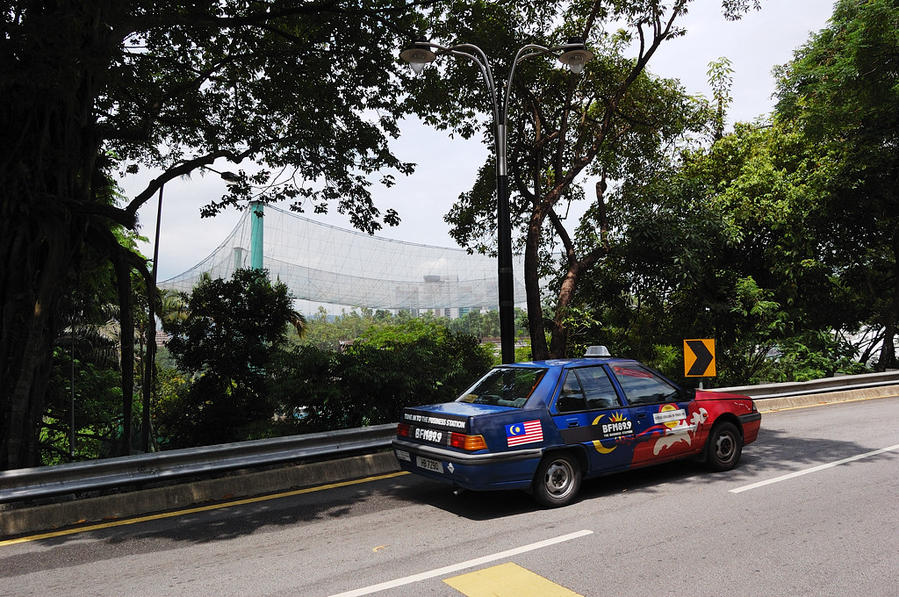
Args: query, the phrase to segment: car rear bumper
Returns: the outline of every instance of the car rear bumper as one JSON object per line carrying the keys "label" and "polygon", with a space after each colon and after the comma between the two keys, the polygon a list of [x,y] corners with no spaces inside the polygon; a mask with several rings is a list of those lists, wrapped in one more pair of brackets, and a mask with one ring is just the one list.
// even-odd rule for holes
{"label": "car rear bumper", "polygon": [[520,489],[529,487],[544,452],[541,448],[514,450],[505,452],[472,454],[450,450],[445,448],[395,439],[392,445],[401,469],[471,490]]}
{"label": "car rear bumper", "polygon": [[738,418],[743,430],[743,443],[746,444],[750,443],[756,440],[759,432],[762,417],[760,412],[754,412],[738,416]]}

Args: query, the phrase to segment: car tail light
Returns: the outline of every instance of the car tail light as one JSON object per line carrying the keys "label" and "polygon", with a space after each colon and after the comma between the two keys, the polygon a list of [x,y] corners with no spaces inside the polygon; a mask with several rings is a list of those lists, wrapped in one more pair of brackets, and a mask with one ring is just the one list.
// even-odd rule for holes
{"label": "car tail light", "polygon": [[450,434],[450,445],[453,447],[462,449],[468,451],[475,451],[488,448],[482,435],[469,435],[453,432]]}
{"label": "car tail light", "polygon": [[397,436],[405,437],[409,437],[410,425],[403,423],[397,423]]}

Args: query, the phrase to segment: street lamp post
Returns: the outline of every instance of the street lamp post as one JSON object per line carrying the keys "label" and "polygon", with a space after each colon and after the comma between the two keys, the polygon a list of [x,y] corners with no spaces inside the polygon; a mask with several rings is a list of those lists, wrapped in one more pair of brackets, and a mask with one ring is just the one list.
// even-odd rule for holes
{"label": "street lamp post", "polygon": [[446,54],[470,60],[478,66],[491,97],[495,131],[494,135],[496,164],[498,259],[498,285],[501,346],[501,358],[503,363],[514,363],[514,301],[509,192],[507,166],[507,140],[508,104],[516,66],[525,59],[540,55],[553,55],[575,73],[579,75],[593,55],[579,38],[571,38],[566,45],[552,47],[530,44],[524,46],[518,50],[503,88],[497,93],[491,65],[485,53],[476,45],[464,43],[451,46],[444,46],[419,38],[401,52],[400,57],[418,74],[439,55]]}
{"label": "street lamp post", "polygon": [[[151,442],[150,432],[151,420],[150,404],[152,395],[155,391],[155,379],[156,369],[155,365],[156,349],[156,320],[155,301],[157,289],[157,279],[159,250],[164,183],[159,188],[154,244],[153,263],[151,274],[152,289],[148,291],[148,333],[145,360],[146,360],[142,391],[144,401],[142,413],[142,427],[141,450],[146,453],[150,452]],[[216,173],[229,184],[234,184],[240,180],[236,174],[226,171],[222,173],[207,166],[201,167]]]}
{"label": "street lamp post", "polygon": [[145,370],[143,380],[143,396],[141,448],[144,453],[150,453],[150,407],[151,397],[155,389],[155,379],[156,336],[155,305],[158,264],[159,245],[163,199],[163,191],[166,184],[162,183],[159,189],[154,245],[153,264],[151,274],[151,288],[148,292],[148,327]]}

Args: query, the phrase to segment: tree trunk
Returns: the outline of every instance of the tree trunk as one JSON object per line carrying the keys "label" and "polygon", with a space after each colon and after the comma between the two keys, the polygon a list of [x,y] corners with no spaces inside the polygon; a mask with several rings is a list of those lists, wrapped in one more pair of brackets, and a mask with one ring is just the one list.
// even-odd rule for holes
{"label": "tree trunk", "polygon": [[883,341],[880,352],[878,363],[876,370],[879,371],[896,368],[895,344],[896,326],[889,322],[886,327]]}
{"label": "tree trunk", "polygon": [[120,310],[119,318],[120,322],[121,370],[122,396],[123,430],[120,451],[121,456],[130,454],[132,443],[132,413],[134,382],[134,319],[131,304],[131,286],[130,269],[121,256],[117,256],[115,260],[115,270]]}
{"label": "tree trunk", "polygon": [[581,262],[570,263],[561,285],[551,331],[550,358],[563,358],[567,356],[568,327],[565,321],[569,307],[573,298],[581,267]]}
{"label": "tree trunk", "polygon": [[7,469],[39,464],[39,434],[57,324],[57,309],[61,297],[70,290],[65,283],[82,247],[89,217],[85,209],[94,199],[92,188],[98,151],[94,102],[108,63],[111,29],[101,12],[114,8],[114,3],[61,3],[30,3],[28,11],[4,16],[18,19],[19,36],[8,38],[0,47],[0,62],[5,68],[0,83],[0,187],[0,468]]}
{"label": "tree trunk", "polygon": [[895,338],[897,331],[896,325],[899,320],[899,226],[894,231],[892,240],[893,264],[893,286],[890,304],[884,323],[885,329],[877,368],[878,372],[896,368],[897,364],[895,349]]}
{"label": "tree trunk", "polygon": [[524,278],[527,302],[528,324],[531,343],[532,359],[537,360],[543,360],[549,357],[545,336],[539,281],[539,260],[538,249],[541,238],[542,225],[545,217],[543,210],[535,209],[532,214],[529,222],[525,246],[524,265]]}
{"label": "tree trunk", "polygon": [[608,224],[605,200],[605,192],[607,188],[606,173],[603,171],[602,177],[595,185],[600,234],[600,245],[593,252],[582,259],[578,261],[574,244],[565,230],[561,221],[551,212],[550,218],[565,246],[568,260],[568,269],[563,279],[559,293],[551,331],[550,354],[551,358],[563,358],[567,356],[567,345],[569,334],[569,328],[565,321],[579,280],[582,274],[588,272],[598,260],[600,253],[608,253],[609,249],[608,238]]}
{"label": "tree trunk", "polygon": [[[72,252],[65,240],[69,235],[66,225],[48,214],[40,218],[11,209],[10,202],[5,199],[0,220],[0,237],[5,241],[0,248],[0,262],[4,263],[0,284],[3,300],[0,306],[0,432],[0,469],[29,467],[39,464],[38,436],[49,374],[51,349],[56,333],[56,311]],[[18,212],[20,217],[9,217],[11,212]]]}

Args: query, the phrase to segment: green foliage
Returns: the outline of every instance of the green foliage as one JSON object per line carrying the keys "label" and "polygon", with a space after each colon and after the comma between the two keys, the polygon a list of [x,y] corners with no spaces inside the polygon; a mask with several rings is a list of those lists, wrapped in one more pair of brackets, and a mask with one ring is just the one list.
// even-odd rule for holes
{"label": "green foliage", "polygon": [[[526,345],[522,346],[516,346],[515,349],[515,358],[514,356],[516,362],[524,362],[533,360],[533,355],[531,349],[529,341]],[[494,365],[499,364],[499,355],[497,355],[494,361]]]}
{"label": "green foliage", "polygon": [[237,270],[230,280],[208,279],[201,282],[185,300],[187,317],[167,323],[166,330],[172,335],[167,347],[180,368],[193,376],[189,389],[171,409],[164,409],[158,416],[160,432],[172,447],[227,442],[256,437],[266,429],[275,407],[267,390],[272,362],[281,347],[286,344],[288,323],[297,319],[285,284],[270,282],[266,270]]}
{"label": "green foliage", "polygon": [[832,255],[841,262],[840,286],[853,294],[858,305],[868,313],[868,323],[884,330],[886,338],[879,359],[878,368],[894,367],[896,363],[894,344],[899,312],[899,185],[899,87],[896,83],[899,70],[899,5],[893,0],[842,0],[835,5],[834,14],[827,27],[810,38],[809,42],[797,50],[793,61],[778,70],[778,93],[777,118],[794,124],[829,169],[821,184],[820,202],[827,217],[820,233],[834,239]]}
{"label": "green foliage", "polygon": [[389,349],[398,345],[413,343],[421,338],[440,337],[447,332],[446,326],[440,321],[433,319],[411,318],[404,321],[387,323],[377,326],[370,327],[359,336],[357,343],[379,349]]}
{"label": "green foliage", "polygon": [[[492,310],[485,312],[474,310],[466,313],[456,319],[447,320],[447,324],[452,330],[474,336],[480,339],[489,338],[498,338],[500,335],[499,315],[497,310]],[[516,336],[521,333],[521,329],[516,329]]]}
{"label": "green foliage", "polygon": [[681,346],[663,345],[658,344],[653,346],[651,356],[644,362],[648,365],[653,368],[666,373],[670,378],[678,378],[683,371],[683,356]]}
{"label": "green foliage", "polygon": [[492,364],[492,351],[471,335],[451,330],[444,319],[367,311],[347,313],[330,321],[323,309],[308,321],[306,336],[287,342],[287,326],[294,316],[285,287],[270,282],[264,272],[239,270],[230,281],[205,279],[183,303],[184,317],[170,320],[165,327],[173,335],[168,347],[183,373],[164,369],[160,375],[160,400],[155,409],[161,447],[172,448],[397,421],[403,405],[452,400]]}
{"label": "green foliage", "polygon": [[259,378],[272,353],[286,341],[286,325],[295,316],[287,286],[280,282],[271,283],[265,270],[243,269],[235,272],[230,280],[208,278],[200,283],[186,299],[187,318],[167,323],[165,329],[172,335],[167,347],[180,366],[191,373],[210,373],[219,378],[227,385],[232,381],[241,384],[251,384]]}
{"label": "green foliage", "polygon": [[[72,394],[72,362],[69,348],[57,348],[54,353],[52,373],[47,393],[48,399],[41,432],[41,465],[48,465],[117,455],[119,439],[122,431],[120,374],[117,368],[104,363],[91,362],[92,356],[82,341],[77,349],[85,356],[74,360],[74,396]],[[74,397],[75,449],[73,455],[71,441],[72,401]]]}
{"label": "green foliage", "polygon": [[155,439],[160,449],[199,445],[196,439],[192,439],[193,426],[187,416],[187,411],[193,408],[190,395],[193,377],[172,367],[160,367],[157,377],[158,396],[152,411],[156,426]]}
{"label": "green foliage", "polygon": [[866,368],[855,360],[856,350],[846,342],[838,339],[831,333],[820,331],[811,331],[800,335],[782,339],[769,356],[764,368],[749,379],[749,383],[779,382],[788,381],[807,381],[842,374],[857,374],[867,372]]}
{"label": "green foliage", "polygon": [[[57,315],[65,329],[54,340],[39,436],[40,464],[45,465],[119,455],[128,448],[123,445],[125,403],[129,404],[135,396],[124,396],[122,389],[121,311],[117,306],[116,282],[112,267],[95,250],[85,249],[80,271],[68,273],[61,286],[70,288],[70,292],[60,300]],[[139,327],[146,321],[146,304],[137,293],[142,289],[138,275],[132,274],[131,316]],[[118,244],[134,249],[136,236],[120,227],[112,230]],[[71,444],[73,372],[74,376],[74,402],[75,448],[73,453]],[[135,358],[134,367],[139,368],[141,360]],[[132,424],[137,423],[131,408]],[[72,358],[74,348],[74,369]]]}
{"label": "green foliage", "polygon": [[[610,249],[602,270],[590,273],[578,290],[575,305],[589,316],[583,335],[601,339],[616,352],[642,359],[679,378],[682,370],[676,357],[683,337],[715,337],[720,385],[807,378],[865,369],[856,348],[839,339],[869,324],[884,331],[888,338],[878,366],[889,363],[899,310],[896,257],[899,246],[899,212],[896,197],[899,89],[895,84],[899,11],[894,2],[838,2],[831,23],[797,51],[795,60],[780,70],[779,103],[772,122],[753,125],[738,124],[732,134],[720,137],[711,147],[686,150],[646,178],[625,180],[612,193],[614,235],[608,237]],[[726,100],[727,65],[717,64],[709,72],[720,84],[718,104]]]}
{"label": "green foliage", "polygon": [[733,80],[733,72],[732,63],[727,57],[721,57],[710,62],[707,74],[709,84],[712,89],[715,108],[713,140],[718,140],[723,136],[726,111],[733,99],[730,92]]}
{"label": "green foliage", "polygon": [[682,153],[679,162],[644,181],[625,182],[615,192],[613,201],[622,208],[616,218],[617,237],[603,269],[587,276],[577,298],[577,306],[597,321],[582,331],[589,344],[601,338],[620,353],[649,362],[676,378],[682,375],[682,369],[656,353],[656,346],[680,347],[684,337],[714,337],[718,340],[719,383],[741,385],[767,368],[767,355],[782,338],[792,337],[803,330],[852,329],[864,316],[859,301],[844,280],[845,262],[837,258],[843,251],[838,235],[828,233],[831,216],[820,199],[824,181],[832,173],[830,161],[822,159],[798,131],[782,123],[765,127],[741,125],[708,149]]}
{"label": "green foliage", "polygon": [[396,159],[387,142],[397,135],[407,75],[395,68],[396,52],[416,29],[419,4],[385,0],[319,5],[289,1],[272,10],[264,3],[231,2],[185,7],[182,2],[155,1],[151,15],[129,2],[102,17],[115,31],[104,92],[96,101],[111,134],[105,141],[117,152],[119,169],[134,171],[145,165],[171,170],[188,165],[187,171],[218,157],[237,163],[246,158],[265,167],[259,174],[238,171],[240,181],[230,187],[228,195],[205,206],[204,213],[209,215],[248,199],[290,202],[296,210],[327,211],[331,205],[348,214],[355,226],[370,232],[399,220],[393,209],[382,213],[372,202],[369,189],[376,177],[391,185],[394,175],[410,173],[413,165]]}
{"label": "green foliage", "polygon": [[376,313],[369,310],[353,311],[332,317],[323,307],[319,307],[317,313],[307,318],[306,332],[302,338],[291,337],[291,344],[299,343],[312,345],[323,350],[337,350],[343,345],[351,342],[365,331],[368,327],[393,316],[387,312],[380,312]]}
{"label": "green foliage", "polygon": [[290,352],[281,355],[278,379],[271,392],[283,408],[282,427],[295,430],[324,430],[394,422],[398,420],[404,406],[449,401],[454,399],[493,364],[487,348],[479,344],[477,338],[448,330],[440,321],[411,320],[403,323],[379,326],[340,351],[324,350],[311,345],[297,346]]}
{"label": "green foliage", "polygon": [[[336,316],[330,316],[325,309],[320,307],[317,313],[309,319],[303,338],[292,338],[292,342],[313,345],[322,349],[337,350],[361,337],[376,337],[381,329],[389,329],[388,334],[394,334],[398,328],[408,324],[412,326],[439,324],[455,332],[474,336],[480,340],[499,337],[499,325],[498,312],[494,310],[483,312],[479,310],[471,310],[454,319],[429,313],[413,317],[409,312],[401,311],[396,314],[383,310],[373,311],[369,309],[356,310]],[[526,313],[518,309],[515,331],[517,337],[526,334],[527,326]]]}
{"label": "green foliage", "polygon": [[572,306],[566,309],[563,322],[569,331],[567,353],[572,356],[579,356],[584,354],[587,347],[597,343],[593,340],[593,331],[602,325],[600,321],[595,318],[597,312],[577,306]]}

